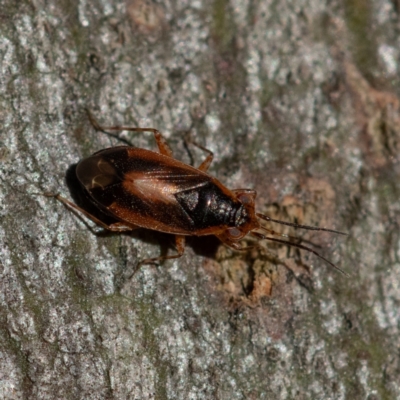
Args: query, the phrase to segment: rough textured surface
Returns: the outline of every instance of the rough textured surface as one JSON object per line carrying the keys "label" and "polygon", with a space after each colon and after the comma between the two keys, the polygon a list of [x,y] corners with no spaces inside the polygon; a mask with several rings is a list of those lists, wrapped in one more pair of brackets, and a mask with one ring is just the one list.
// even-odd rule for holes
{"label": "rough textured surface", "polygon": [[[399,78],[400,21],[398,0],[322,0],[237,0],[148,2],[143,0],[18,1],[0,0],[0,397],[4,399],[294,399],[400,399],[400,321],[399,172],[400,131]],[[231,188],[248,187],[258,189],[257,209],[286,220],[335,228],[350,232],[348,238],[305,232],[305,237],[324,247],[322,253],[352,275],[347,279],[312,255],[275,245],[238,255],[207,239],[191,239],[184,258],[156,266],[144,266],[131,281],[127,278],[139,259],[156,256],[173,242],[167,236],[144,231],[128,235],[94,235],[83,222],[56,201],[36,194],[51,190],[70,197],[65,181],[66,170],[81,158],[116,142],[93,131],[83,111],[88,106],[102,123],[157,127],[164,132],[179,159],[191,162],[182,140],[182,132],[190,128],[195,139],[216,153],[210,172]],[[155,145],[149,134],[132,137],[136,146],[151,148]],[[197,164],[203,155],[193,151]]]}

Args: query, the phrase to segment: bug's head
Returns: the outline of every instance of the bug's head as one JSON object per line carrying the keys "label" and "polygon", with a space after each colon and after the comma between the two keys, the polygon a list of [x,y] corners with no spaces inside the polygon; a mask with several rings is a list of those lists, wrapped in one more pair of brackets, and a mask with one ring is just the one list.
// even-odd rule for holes
{"label": "bug's head", "polygon": [[255,209],[255,205],[256,191],[248,189],[238,189],[233,191],[237,200],[241,206],[236,213],[234,226],[230,227],[224,232],[224,236],[230,241],[237,242],[253,230],[259,228],[260,225],[256,216]]}

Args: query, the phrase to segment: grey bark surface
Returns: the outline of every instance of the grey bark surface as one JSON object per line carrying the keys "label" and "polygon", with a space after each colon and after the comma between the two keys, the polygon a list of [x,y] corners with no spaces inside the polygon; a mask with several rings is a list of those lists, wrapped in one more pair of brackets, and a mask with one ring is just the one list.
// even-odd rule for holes
{"label": "grey bark surface", "polygon": [[[400,205],[399,201],[400,95],[400,13],[397,1],[237,0],[148,2],[144,0],[0,1],[0,399],[400,399]],[[71,199],[65,179],[68,168],[91,153],[118,143],[93,130],[83,109],[89,108],[102,124],[156,127],[165,134],[178,159],[198,165],[204,156],[195,149],[190,157],[182,141],[185,131],[216,154],[210,172],[230,188],[256,188],[258,211],[292,222],[329,227],[350,233],[348,237],[312,232],[294,232],[320,246],[318,251],[350,274],[347,278],[311,254],[268,243],[243,255],[232,252],[211,239],[190,239],[184,257],[154,266],[145,264],[132,279],[127,279],[139,260],[174,250],[172,237],[142,230],[131,234],[94,234],[85,223],[55,200],[39,194],[53,191]],[[151,134],[127,135],[135,146],[156,149]],[[294,233],[275,224],[271,229]]]}

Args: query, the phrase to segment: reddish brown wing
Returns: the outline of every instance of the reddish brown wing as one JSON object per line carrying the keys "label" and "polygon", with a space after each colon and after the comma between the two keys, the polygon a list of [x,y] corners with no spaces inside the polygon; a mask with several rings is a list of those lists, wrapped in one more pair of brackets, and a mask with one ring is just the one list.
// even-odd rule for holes
{"label": "reddish brown wing", "polygon": [[200,227],[191,214],[199,202],[199,191],[208,186],[221,186],[221,190],[227,190],[215,179],[204,173],[175,159],[151,151],[130,147],[122,146],[102,150],[83,160],[78,165],[76,171],[78,178],[97,204],[122,221],[154,230],[179,234],[191,234]]}

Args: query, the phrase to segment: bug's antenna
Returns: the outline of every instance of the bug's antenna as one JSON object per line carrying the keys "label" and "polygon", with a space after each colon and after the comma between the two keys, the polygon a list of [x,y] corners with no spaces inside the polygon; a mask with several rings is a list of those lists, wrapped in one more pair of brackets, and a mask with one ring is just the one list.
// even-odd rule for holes
{"label": "bug's antenna", "polygon": [[302,241],[308,242],[308,243],[312,244],[314,243],[304,240],[304,239],[289,235],[285,233],[277,232],[260,225],[257,229],[260,229],[272,235],[276,236],[280,236],[293,241],[293,242]]}
{"label": "bug's antenna", "polygon": [[322,256],[316,251],[306,246],[296,243],[270,237],[257,232],[251,232],[252,235],[260,239],[273,241],[279,243],[294,247],[301,249],[306,250],[314,254],[318,257],[343,274],[348,277],[350,275],[349,274],[334,264],[324,257]]}
{"label": "bug's antenna", "polygon": [[347,233],[330,229],[317,227],[313,226],[304,225],[277,220],[273,219],[266,215],[260,213],[256,213],[257,217],[269,222],[273,222],[278,223],[284,225],[291,226],[295,228],[308,229],[306,230],[324,231],[334,233],[342,235],[348,235]]}

